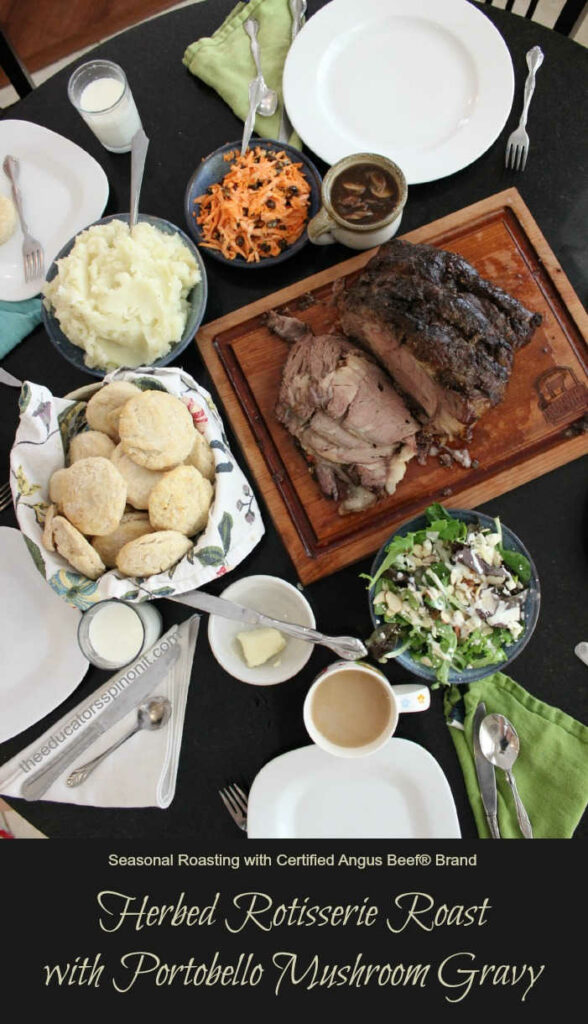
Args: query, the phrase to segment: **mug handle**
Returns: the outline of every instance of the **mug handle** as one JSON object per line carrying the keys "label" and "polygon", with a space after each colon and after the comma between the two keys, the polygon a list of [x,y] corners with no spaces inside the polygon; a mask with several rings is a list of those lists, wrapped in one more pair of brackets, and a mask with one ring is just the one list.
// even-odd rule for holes
{"label": "mug handle", "polygon": [[309,240],[313,243],[319,245],[333,244],[335,239],[330,231],[337,225],[327,212],[323,206],[320,211],[310,220],[307,226],[307,232]]}
{"label": "mug handle", "polygon": [[416,682],[405,684],[393,685],[392,689],[397,699],[399,713],[409,713],[427,710],[430,706],[431,699],[430,695],[430,691],[428,687],[420,684]]}

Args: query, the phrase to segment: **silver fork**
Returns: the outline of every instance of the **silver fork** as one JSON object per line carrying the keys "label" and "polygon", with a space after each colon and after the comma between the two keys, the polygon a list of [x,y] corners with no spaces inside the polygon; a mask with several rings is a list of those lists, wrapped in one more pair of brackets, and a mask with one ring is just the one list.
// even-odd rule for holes
{"label": "silver fork", "polygon": [[544,55],[539,46],[534,46],[526,55],[527,64],[529,71],[525,84],[523,109],[518,127],[512,132],[507,141],[505,160],[505,166],[513,170],[524,170],[526,164],[529,148],[529,138],[526,127],[529,108],[535,87],[535,74],[543,62]]}
{"label": "silver fork", "polygon": [[17,181],[19,170],[19,163],[15,157],[7,155],[3,163],[3,168],[11,183],[13,196],[19,217],[23,234],[23,255],[25,282],[33,281],[43,276],[44,270],[44,251],[39,241],[32,237],[28,229],[23,212],[22,197]]}
{"label": "silver fork", "polygon": [[12,503],[12,496],[10,484],[7,480],[3,485],[0,486],[0,512],[6,510]]}
{"label": "silver fork", "polygon": [[219,790],[219,794],[223,803],[236,824],[243,830],[247,830],[247,797],[239,786],[235,784],[231,784],[223,789]]}

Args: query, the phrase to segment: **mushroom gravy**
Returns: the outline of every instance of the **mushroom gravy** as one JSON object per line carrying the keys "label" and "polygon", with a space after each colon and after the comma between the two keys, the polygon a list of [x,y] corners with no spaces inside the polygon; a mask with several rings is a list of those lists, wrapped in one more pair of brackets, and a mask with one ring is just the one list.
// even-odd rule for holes
{"label": "mushroom gravy", "polygon": [[363,162],[346,167],[334,180],[331,190],[331,203],[338,216],[354,225],[371,224],[385,219],[396,207],[400,193],[397,183],[388,171],[373,163]]}

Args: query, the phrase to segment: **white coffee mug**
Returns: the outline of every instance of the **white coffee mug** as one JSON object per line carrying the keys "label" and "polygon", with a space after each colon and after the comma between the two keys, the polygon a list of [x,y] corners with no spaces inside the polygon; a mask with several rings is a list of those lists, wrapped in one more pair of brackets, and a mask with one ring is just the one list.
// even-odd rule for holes
{"label": "white coffee mug", "polygon": [[[307,225],[308,238],[313,244],[324,245],[338,242],[357,250],[365,250],[381,244],[394,236],[399,228],[403,211],[407,198],[407,183],[402,170],[390,159],[378,154],[360,153],[345,157],[330,168],[322,181],[321,190],[322,207]],[[332,201],[333,186],[339,175],[350,168],[361,164],[371,164],[387,172],[392,178],[398,190],[398,196],[393,208],[379,221],[365,224],[349,222],[335,208]]]}
{"label": "white coffee mug", "polygon": [[[375,752],[385,745],[395,732],[400,713],[423,711],[430,707],[430,692],[428,687],[416,682],[392,686],[384,674],[374,667],[362,662],[337,661],[329,666],[319,674],[306,695],[303,712],[305,726],[313,742],[329,753],[344,757],[353,757],[364,756]],[[386,713],[382,714],[382,727],[374,738],[367,742],[352,745],[337,743],[324,734],[317,722],[315,702],[317,693],[326,680],[340,677],[351,672],[360,674],[379,684],[386,699]],[[352,706],[346,708],[339,703],[335,711],[339,721],[348,713],[350,723],[354,718],[357,709]]]}

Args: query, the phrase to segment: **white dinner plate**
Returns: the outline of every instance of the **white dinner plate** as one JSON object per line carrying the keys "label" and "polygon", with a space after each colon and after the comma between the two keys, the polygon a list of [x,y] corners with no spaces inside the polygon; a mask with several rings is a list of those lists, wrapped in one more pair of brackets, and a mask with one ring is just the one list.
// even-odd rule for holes
{"label": "white dinner plate", "polygon": [[295,129],[313,152],[331,165],[351,153],[379,153],[392,159],[402,168],[409,184],[436,180],[464,168],[486,151],[502,130],[512,106],[514,79],[511,57],[502,36],[485,15],[465,0],[333,0],[309,20],[291,46],[285,66],[283,83],[286,106]]}
{"label": "white dinner plate", "polygon": [[268,838],[381,838],[460,838],[460,829],[455,806],[447,779],[435,759],[422,747],[408,740],[394,738],[377,752],[362,758],[341,758],[331,755],[313,744],[282,755],[267,764],[255,778],[248,799],[248,836],[255,839]]}
{"label": "white dinner plate", "polygon": [[67,604],[47,586],[27,550],[21,532],[12,528],[0,527],[0,549],[1,583],[3,598],[0,619],[0,650],[2,654],[2,670],[0,674],[0,742],[14,736],[39,720],[64,701],[76,688],[86,673],[88,665],[77,644],[77,634],[80,612]]}
{"label": "white dinner plate", "polygon": [[[31,233],[43,246],[45,254],[45,271],[49,268],[54,258],[63,246],[79,231],[100,218],[106,205],[109,189],[106,173],[94,158],[67,138],[34,123],[18,120],[0,121],[0,193],[11,197],[10,183],[1,166],[6,155],[14,155],[20,162],[19,186],[22,193],[25,218]],[[39,293],[41,280],[25,283],[22,256],[22,231],[18,224],[12,237],[0,247],[0,299],[10,301],[25,300]]]}

